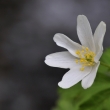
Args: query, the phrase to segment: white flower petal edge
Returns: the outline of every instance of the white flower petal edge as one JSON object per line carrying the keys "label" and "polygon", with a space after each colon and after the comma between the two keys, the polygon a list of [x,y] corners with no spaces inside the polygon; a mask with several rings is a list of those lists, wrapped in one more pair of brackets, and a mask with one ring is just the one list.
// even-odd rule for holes
{"label": "white flower petal edge", "polygon": [[50,66],[54,67],[67,68],[71,68],[75,66],[76,64],[75,60],[76,58],[67,51],[63,51],[65,52],[59,52],[51,54],[47,56],[46,55],[45,63]]}
{"label": "white flower petal edge", "polygon": [[75,52],[77,50],[81,50],[82,48],[83,47],[79,44],[75,42],[70,39],[65,35],[63,34],[58,33],[56,34],[55,34],[54,38],[53,38],[57,45],[66,49],[74,56],[78,57]]}
{"label": "white flower petal edge", "polygon": [[95,54],[96,53],[95,61],[96,61],[97,63],[100,58],[103,52],[103,48],[102,43],[103,45],[103,40],[106,30],[106,25],[102,20],[99,25],[98,25],[94,34],[94,39],[96,50]]}
{"label": "white flower petal edge", "polygon": [[61,81],[58,83],[59,87],[66,89],[69,88],[74,85],[80,81],[86,76],[89,74],[92,68],[93,67],[89,67],[85,68],[85,71],[81,71],[79,70],[80,66],[80,65],[77,64],[74,68],[70,69],[70,71],[69,71],[63,76],[62,81]]}
{"label": "white flower petal edge", "polygon": [[86,89],[90,87],[93,83],[95,79],[99,65],[100,65],[100,62],[99,62],[92,67],[92,72],[91,70],[90,74],[83,78],[85,79],[82,80],[82,84],[81,82],[83,88]]}
{"label": "white flower petal edge", "polygon": [[77,20],[77,33],[80,41],[83,46],[88,47],[91,51],[95,52],[95,48],[94,41],[91,28],[90,24],[86,16],[82,15],[78,15]]}
{"label": "white flower petal edge", "polygon": [[83,88],[86,89],[90,87],[93,83],[95,79],[98,68],[100,64],[99,60],[103,52],[103,45],[102,47],[103,40],[106,30],[106,26],[104,22],[101,22],[96,29],[96,30],[93,38],[92,32],[88,19],[83,15],[79,15],[77,19],[77,32],[80,42],[81,40],[82,47],[80,44],[76,43],[63,34],[57,33],[59,34],[55,34],[54,38],[53,38],[57,45],[64,48],[68,50],[68,53],[67,51],[55,53],[51,54],[46,57],[45,62],[46,64],[53,67],[66,68],[70,68],[70,70],[63,76],[62,81],[61,81],[57,84],[62,88],[69,88],[77,83],[82,80],[82,82],[81,83]]}

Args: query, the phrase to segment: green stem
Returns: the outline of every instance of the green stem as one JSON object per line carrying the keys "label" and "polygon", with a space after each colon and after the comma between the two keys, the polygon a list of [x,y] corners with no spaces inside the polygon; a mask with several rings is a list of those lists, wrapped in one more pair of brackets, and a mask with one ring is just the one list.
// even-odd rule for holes
{"label": "green stem", "polygon": [[109,68],[110,68],[110,65],[106,64],[107,63],[100,62],[100,64]]}

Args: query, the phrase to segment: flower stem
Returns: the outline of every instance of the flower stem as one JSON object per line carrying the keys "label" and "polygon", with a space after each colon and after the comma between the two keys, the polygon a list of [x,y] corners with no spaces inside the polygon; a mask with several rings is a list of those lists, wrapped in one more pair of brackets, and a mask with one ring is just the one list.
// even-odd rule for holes
{"label": "flower stem", "polygon": [[100,62],[100,64],[109,68],[110,68],[110,65],[106,64],[107,63]]}

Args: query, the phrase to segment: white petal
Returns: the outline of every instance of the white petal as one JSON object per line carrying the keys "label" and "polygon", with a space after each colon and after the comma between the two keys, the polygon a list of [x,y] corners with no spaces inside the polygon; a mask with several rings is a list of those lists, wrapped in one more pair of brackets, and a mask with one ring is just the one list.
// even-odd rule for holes
{"label": "white petal", "polygon": [[102,20],[96,29],[95,33],[94,34],[94,39],[96,50],[95,54],[96,52],[96,56],[95,61],[97,62],[100,58],[103,52],[102,47],[103,49],[102,43],[103,45],[103,40],[106,30],[106,25]]}
{"label": "white petal", "polygon": [[98,62],[103,53],[103,52],[102,48],[96,55],[94,59],[96,63]]}
{"label": "white petal", "polygon": [[78,57],[75,52],[77,50],[81,50],[82,48],[83,47],[79,44],[75,42],[74,42],[65,35],[63,34],[57,33],[59,34],[55,34],[54,38],[53,38],[57,45],[61,47],[65,48],[73,55],[77,57]]}
{"label": "white petal", "polygon": [[89,21],[88,20],[86,17],[87,16],[81,15],[79,15],[77,19],[77,33],[80,41],[83,46],[88,47],[91,51],[95,52],[95,48],[94,43],[92,32]]}
{"label": "white petal", "polygon": [[67,51],[63,51],[65,52],[59,52],[51,54],[47,56],[46,55],[45,63],[50,66],[54,67],[67,68],[71,68],[75,66],[76,64],[75,60],[76,58]]}
{"label": "white petal", "polygon": [[69,88],[77,83],[82,80],[85,76],[89,74],[91,70],[91,67],[84,68],[86,69],[84,71],[80,71],[81,66],[77,64],[74,68],[70,69],[70,71],[69,71],[63,76],[62,81],[61,81],[58,83],[59,87],[64,88],[64,89]]}
{"label": "white petal", "polygon": [[98,62],[98,63],[94,65],[91,72],[89,73],[91,74],[89,74],[85,77],[84,78],[82,81],[82,83],[81,83],[83,88],[86,89],[90,87],[93,83],[95,79],[98,68],[100,64],[100,62]]}

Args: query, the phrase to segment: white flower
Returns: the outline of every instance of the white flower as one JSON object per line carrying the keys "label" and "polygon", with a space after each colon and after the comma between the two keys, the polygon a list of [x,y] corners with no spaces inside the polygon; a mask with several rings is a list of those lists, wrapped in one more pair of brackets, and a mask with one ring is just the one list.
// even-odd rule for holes
{"label": "white flower", "polygon": [[83,15],[79,15],[77,18],[77,33],[82,46],[79,44],[73,41],[63,34],[57,33],[59,34],[55,34],[54,38],[53,38],[57,45],[64,48],[68,50],[68,51],[59,52],[51,54],[47,56],[46,55],[45,63],[50,66],[54,67],[65,68],[70,68],[70,70],[64,75],[62,79],[58,84],[61,88],[69,88],[74,85],[80,81],[81,81],[82,87],[85,89],[89,88],[93,83],[96,76],[97,71],[100,64],[100,62],[99,60],[103,52],[103,45],[102,47],[103,40],[106,30],[106,25],[102,20],[96,29],[96,30],[93,36],[92,32],[88,19]]}

